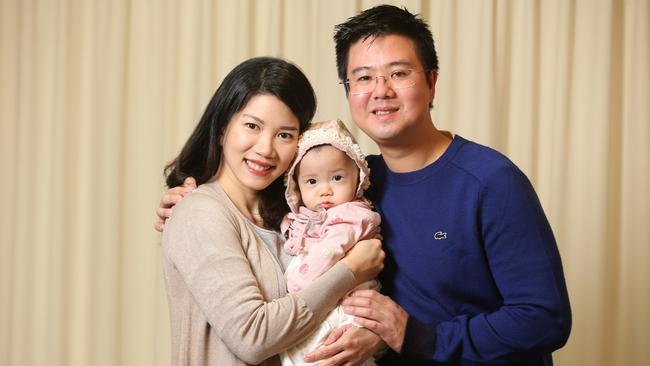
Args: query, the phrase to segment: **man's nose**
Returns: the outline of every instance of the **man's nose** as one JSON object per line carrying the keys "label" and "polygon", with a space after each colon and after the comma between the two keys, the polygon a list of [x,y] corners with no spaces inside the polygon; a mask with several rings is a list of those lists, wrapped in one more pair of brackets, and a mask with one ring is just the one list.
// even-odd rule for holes
{"label": "man's nose", "polygon": [[377,98],[381,98],[391,94],[393,91],[390,83],[390,79],[382,75],[376,76],[375,81],[375,86],[373,90],[373,96]]}

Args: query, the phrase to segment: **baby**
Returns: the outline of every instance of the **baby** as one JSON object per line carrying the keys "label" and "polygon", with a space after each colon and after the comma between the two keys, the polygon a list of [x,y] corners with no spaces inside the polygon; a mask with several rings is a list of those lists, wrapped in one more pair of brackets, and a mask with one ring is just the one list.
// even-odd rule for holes
{"label": "baby", "polygon": [[[285,250],[294,256],[286,271],[288,293],[299,291],[329,269],[339,260],[359,241],[376,237],[379,233],[380,215],[373,211],[370,202],[363,197],[364,190],[369,187],[369,170],[363,154],[353,137],[340,120],[312,123],[299,140],[297,157],[287,173],[285,195],[291,212],[286,215],[280,229],[287,239],[284,246]],[[345,314],[338,306],[327,317],[319,328],[301,344],[281,354],[283,366],[305,364],[303,360],[304,355],[316,349],[331,330],[352,322],[352,317]],[[364,288],[378,288],[378,281],[361,285]],[[370,359],[362,365],[375,365],[374,360]]]}

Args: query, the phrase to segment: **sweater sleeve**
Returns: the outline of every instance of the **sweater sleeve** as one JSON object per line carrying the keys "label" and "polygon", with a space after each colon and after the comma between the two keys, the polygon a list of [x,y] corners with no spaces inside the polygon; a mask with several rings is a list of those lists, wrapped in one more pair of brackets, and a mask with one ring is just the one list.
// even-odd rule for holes
{"label": "sweater sleeve", "polygon": [[274,300],[265,300],[259,286],[259,281],[281,281],[283,276],[258,278],[252,269],[256,266],[271,266],[261,273],[274,273],[277,269],[273,261],[263,262],[261,253],[256,257],[249,257],[243,242],[241,224],[234,215],[217,200],[193,193],[175,207],[174,214],[166,226],[163,236],[163,251],[180,274],[197,306],[201,309],[212,329],[234,354],[247,363],[256,364],[298,343],[311,332],[337,303],[339,298],[355,285],[354,277],[344,264],[334,267],[301,293],[288,295]]}
{"label": "sweater sleeve", "polygon": [[288,292],[297,292],[307,287],[316,279],[331,268],[344,257],[346,252],[352,248],[358,241],[373,237],[378,230],[380,221],[379,214],[359,204],[349,203],[332,208],[328,210],[327,217],[322,226],[320,238],[316,238],[307,241],[307,245],[299,256],[299,263],[288,268],[286,274]]}
{"label": "sweater sleeve", "polygon": [[486,257],[495,283],[503,299],[501,306],[493,312],[459,316],[425,324],[410,316],[401,353],[422,359],[458,363],[462,360],[491,364],[511,363],[548,354],[566,344],[571,326],[571,312],[559,252],[551,230],[533,187],[523,173],[512,165],[495,172],[485,181],[478,200],[480,228]]}

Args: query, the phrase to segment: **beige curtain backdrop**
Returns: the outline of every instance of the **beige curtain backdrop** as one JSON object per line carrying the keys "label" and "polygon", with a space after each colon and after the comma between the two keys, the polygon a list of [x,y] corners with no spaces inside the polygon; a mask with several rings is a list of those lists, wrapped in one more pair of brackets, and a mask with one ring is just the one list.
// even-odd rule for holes
{"label": "beige curtain backdrop", "polygon": [[[153,230],[154,212],[163,188],[162,166],[177,154],[225,73],[245,58],[262,55],[282,56],[300,65],[313,82],[319,98],[318,119],[340,117],[352,126],[343,90],[337,82],[332,39],[333,25],[379,2],[336,0],[215,1],[129,0],[0,0],[0,364],[16,366],[169,365],[169,323],[159,255],[160,235]],[[431,24],[440,58],[440,74],[433,114],[436,125],[504,152],[526,172],[536,188],[557,237],[572,303],[575,324],[567,346],[554,354],[556,365],[643,365],[650,359],[650,30],[650,6],[648,0],[441,0],[394,2],[421,14]],[[372,142],[356,131],[366,152],[377,152]]]}

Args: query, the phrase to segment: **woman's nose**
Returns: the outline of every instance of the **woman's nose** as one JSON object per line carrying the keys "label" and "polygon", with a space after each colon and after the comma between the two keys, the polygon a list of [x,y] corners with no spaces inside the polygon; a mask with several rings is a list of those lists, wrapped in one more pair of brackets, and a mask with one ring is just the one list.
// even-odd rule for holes
{"label": "woman's nose", "polygon": [[273,145],[272,138],[264,136],[261,136],[258,140],[255,146],[255,152],[262,156],[267,157],[272,155],[273,151]]}

